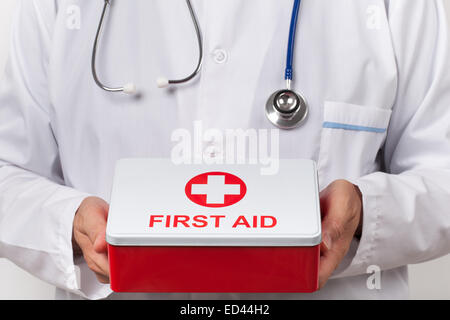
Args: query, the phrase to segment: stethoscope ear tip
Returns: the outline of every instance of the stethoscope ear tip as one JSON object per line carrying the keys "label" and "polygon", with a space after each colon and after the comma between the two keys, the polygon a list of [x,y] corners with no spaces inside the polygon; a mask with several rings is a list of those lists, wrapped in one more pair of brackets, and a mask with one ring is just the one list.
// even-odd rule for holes
{"label": "stethoscope ear tip", "polygon": [[158,78],[156,82],[157,82],[158,89],[159,88],[167,88],[169,85],[169,80],[166,78],[165,78],[162,77]]}
{"label": "stethoscope ear tip", "polygon": [[136,94],[137,90],[137,89],[134,83],[129,83],[125,85],[124,84],[123,91],[126,94],[132,95]]}

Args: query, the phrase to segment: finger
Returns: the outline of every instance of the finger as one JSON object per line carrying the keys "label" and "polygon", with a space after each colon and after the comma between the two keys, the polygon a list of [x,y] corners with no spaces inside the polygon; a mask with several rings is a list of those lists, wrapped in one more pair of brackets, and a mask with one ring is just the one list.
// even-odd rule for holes
{"label": "finger", "polygon": [[95,253],[95,261],[96,265],[100,268],[102,274],[109,277],[109,267],[108,256],[105,254],[101,254]]}
{"label": "finger", "polygon": [[84,255],[85,259],[88,264],[89,268],[97,274],[100,274],[106,277],[109,277],[109,265],[107,256],[104,254],[98,254],[93,251],[91,253]]}
{"label": "finger", "polygon": [[98,253],[95,251],[93,246],[89,239],[86,235],[79,233],[77,236],[77,241],[80,245],[81,249],[82,249],[84,258],[87,263],[89,268],[96,273],[102,274],[105,276],[109,276],[109,266],[108,257],[106,253]]}
{"label": "finger", "polygon": [[87,254],[92,262],[94,264],[95,264],[96,268],[95,272],[97,272],[103,275],[108,276],[109,276],[109,265],[108,258],[107,254],[103,253],[97,253],[92,247],[88,254]]}
{"label": "finger", "polygon": [[321,255],[325,255],[328,251],[330,251],[332,247],[332,241],[329,237],[329,235],[322,232],[322,241],[320,245],[320,251]]}
{"label": "finger", "polygon": [[88,220],[89,220],[84,227],[85,232],[86,234],[89,238],[92,244],[94,244],[97,239],[98,235],[105,232],[106,228],[107,220],[107,214],[97,212],[91,216]]}
{"label": "finger", "polygon": [[339,240],[343,235],[345,231],[345,222],[341,220],[339,216],[333,216],[333,218],[331,214],[326,217],[322,223],[322,240],[323,246],[322,246],[325,251],[330,251],[333,247],[335,242]]}
{"label": "finger", "polygon": [[98,234],[93,246],[94,246],[94,250],[98,253],[107,253],[107,245],[105,235],[106,231],[104,230]]}
{"label": "finger", "polygon": [[351,236],[346,234],[336,239],[332,240],[332,245],[326,244],[326,239],[321,245],[321,254],[319,270],[319,288],[322,288],[337,268],[344,257],[347,253],[351,240]]}
{"label": "finger", "polygon": [[90,270],[94,272],[96,274],[106,276],[99,266],[96,263],[93,258],[86,254],[85,256],[84,254],[84,258]]}
{"label": "finger", "polygon": [[109,277],[107,277],[101,274],[96,274],[97,279],[100,283],[104,284],[108,284],[110,281]]}
{"label": "finger", "polygon": [[319,288],[323,287],[337,267],[344,256],[346,251],[345,248],[346,239],[345,232],[345,227],[346,221],[343,221],[343,218],[331,212],[331,209],[329,213],[322,222],[322,242],[320,248],[321,252],[321,256],[319,272]]}
{"label": "finger", "polygon": [[334,243],[333,248],[323,253],[320,259],[319,274],[319,285],[323,286],[332,274],[337,268],[344,257],[347,253],[351,240],[347,237],[345,237]]}
{"label": "finger", "polygon": [[322,256],[320,260],[319,275],[319,289],[323,288],[323,287],[339,264],[340,259],[339,259],[337,254],[335,254],[331,251],[329,251]]}

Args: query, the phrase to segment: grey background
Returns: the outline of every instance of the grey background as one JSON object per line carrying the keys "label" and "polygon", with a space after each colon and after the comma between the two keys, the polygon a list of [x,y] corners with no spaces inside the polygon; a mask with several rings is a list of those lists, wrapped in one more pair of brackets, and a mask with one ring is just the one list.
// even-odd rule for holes
{"label": "grey background", "polygon": [[[430,262],[409,266],[410,290],[410,297],[413,299],[450,299],[450,255]],[[17,267],[5,259],[0,259],[0,299],[54,299],[54,287],[43,282]],[[11,19],[11,14],[17,0],[2,0],[0,3],[0,74],[3,75],[4,65],[6,61],[8,50],[8,41]],[[450,0],[444,0],[448,8],[450,13]]]}

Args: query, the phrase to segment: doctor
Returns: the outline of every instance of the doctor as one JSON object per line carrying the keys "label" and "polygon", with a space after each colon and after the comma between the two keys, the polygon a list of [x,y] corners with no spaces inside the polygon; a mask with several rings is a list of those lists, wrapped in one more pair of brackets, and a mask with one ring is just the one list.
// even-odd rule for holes
{"label": "doctor", "polygon": [[[57,298],[261,298],[408,298],[407,265],[433,259],[450,252],[450,50],[447,18],[444,9],[444,0],[303,0],[298,21],[292,88],[308,101],[309,114],[303,125],[291,130],[280,130],[280,157],[312,158],[318,163],[323,213],[323,238],[319,293],[303,294],[198,294],[134,295],[112,294],[108,285],[108,267],[104,236],[113,171],[116,160],[127,157],[169,157],[173,146],[170,134],[178,128],[191,128],[197,119],[207,128],[274,129],[264,114],[267,97],[285,85],[283,72],[293,0],[192,0],[203,34],[204,59],[201,73],[188,83],[164,89],[157,88],[155,81],[160,75],[175,78],[191,73],[198,60],[197,38],[185,1],[115,0],[107,12],[97,54],[96,71],[103,82],[112,85],[133,82],[139,93],[133,96],[103,91],[96,85],[91,72],[92,49],[104,0],[21,0],[14,18],[10,57],[0,94],[0,254],[34,275],[58,287]],[[381,286],[374,290],[366,283],[373,268],[381,270]]]}

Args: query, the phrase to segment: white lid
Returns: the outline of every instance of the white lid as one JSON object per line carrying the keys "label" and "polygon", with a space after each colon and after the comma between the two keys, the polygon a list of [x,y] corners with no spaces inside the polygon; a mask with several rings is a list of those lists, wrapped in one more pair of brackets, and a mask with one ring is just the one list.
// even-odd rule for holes
{"label": "white lid", "polygon": [[170,159],[125,159],[119,161],[116,168],[106,235],[107,243],[118,246],[315,246],[321,242],[321,227],[317,176],[315,162],[308,160],[292,159],[280,160],[279,171],[276,175],[261,175],[259,166],[250,164],[236,165],[174,165]]}

